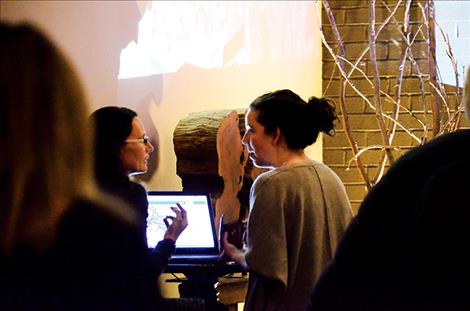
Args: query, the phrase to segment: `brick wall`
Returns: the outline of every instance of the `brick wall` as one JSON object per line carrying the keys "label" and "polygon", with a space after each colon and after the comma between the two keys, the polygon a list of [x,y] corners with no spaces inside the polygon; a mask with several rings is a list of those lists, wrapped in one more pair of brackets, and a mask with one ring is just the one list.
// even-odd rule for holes
{"label": "brick wall", "polygon": [[[427,140],[432,138],[432,120],[430,106],[434,96],[431,87],[426,83],[423,93],[420,89],[420,81],[416,69],[407,61],[404,70],[402,85],[401,107],[398,119],[403,125],[419,138],[426,136],[420,121],[428,126]],[[346,58],[354,62],[368,44],[369,0],[330,0],[329,2],[345,47]],[[334,137],[324,136],[323,155],[324,162],[339,175],[346,187],[354,210],[356,211],[367,191],[363,180],[357,168],[356,161],[352,160],[352,152],[343,126],[344,122],[340,115],[341,122]],[[397,29],[402,29],[406,6],[402,4],[395,15],[397,22],[393,21],[379,33],[377,44],[377,64],[380,76],[382,90],[393,97],[396,89],[398,70],[404,45],[400,33]],[[374,111],[366,103],[351,87],[347,86],[345,92],[346,111],[348,112],[352,135],[359,149],[374,145],[382,145],[382,139]],[[424,29],[421,11],[417,1],[413,1],[410,12],[410,23],[412,36],[418,33],[412,48],[412,52],[422,74],[427,77],[429,73],[428,66],[428,46],[423,35],[419,30]],[[325,97],[334,100],[339,112],[340,92],[340,75],[333,58],[323,45],[323,92]],[[402,129],[397,130],[391,145],[397,149],[393,151],[395,159],[413,147],[420,144]],[[379,150],[372,150],[362,153],[360,158],[364,165],[365,171],[372,181],[376,177],[383,151]],[[374,87],[356,70],[351,77],[354,84],[373,104],[374,101]],[[336,41],[328,18],[323,8],[322,25],[326,41],[336,51]],[[387,17],[390,13],[380,0],[376,3],[376,29]],[[373,73],[369,52],[359,64],[359,68],[373,81]],[[383,112],[391,114],[395,106],[382,96]],[[448,88],[447,95],[454,108],[457,101],[455,90]],[[387,5],[392,9],[397,1],[387,1]],[[412,110],[412,115],[405,110]],[[386,122],[389,128],[390,123]]]}

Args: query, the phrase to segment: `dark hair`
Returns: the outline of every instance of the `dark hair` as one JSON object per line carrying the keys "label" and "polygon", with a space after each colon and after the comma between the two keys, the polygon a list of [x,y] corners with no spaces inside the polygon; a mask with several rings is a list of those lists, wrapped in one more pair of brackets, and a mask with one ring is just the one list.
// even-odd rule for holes
{"label": "dark hair", "polygon": [[250,104],[249,108],[257,112],[257,121],[264,126],[266,134],[273,134],[277,127],[283,135],[288,147],[293,150],[302,149],[314,143],[317,139],[319,132],[323,132],[329,135],[334,134],[334,122],[337,118],[335,111],[335,107],[325,99],[321,98],[311,97],[306,103],[300,96],[288,89],[267,93],[257,98]]}
{"label": "dark hair", "polygon": [[110,178],[114,178],[127,177],[122,170],[120,155],[120,150],[125,141],[132,131],[132,121],[138,114],[134,111],[125,107],[108,106],[99,109],[92,113],[90,118],[95,130],[95,176],[100,183]]}

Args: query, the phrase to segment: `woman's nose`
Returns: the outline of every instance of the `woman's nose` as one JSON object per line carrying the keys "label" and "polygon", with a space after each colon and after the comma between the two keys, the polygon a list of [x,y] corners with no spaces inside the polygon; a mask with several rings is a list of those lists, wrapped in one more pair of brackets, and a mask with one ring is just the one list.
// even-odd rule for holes
{"label": "woman's nose", "polygon": [[153,152],[155,148],[154,147],[150,141],[148,141],[147,146],[147,151],[148,153],[152,153]]}
{"label": "woman's nose", "polygon": [[246,146],[248,145],[247,140],[248,140],[247,138],[248,132],[245,132],[245,133],[242,138],[242,143],[245,147]]}

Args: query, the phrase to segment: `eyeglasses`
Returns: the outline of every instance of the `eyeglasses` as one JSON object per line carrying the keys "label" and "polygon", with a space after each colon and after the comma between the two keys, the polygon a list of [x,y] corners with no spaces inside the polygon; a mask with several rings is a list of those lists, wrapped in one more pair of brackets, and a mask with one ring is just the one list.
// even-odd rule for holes
{"label": "eyeglasses", "polygon": [[126,139],[125,142],[128,143],[142,143],[146,145],[149,143],[149,137],[146,135],[145,134],[142,138],[132,139]]}

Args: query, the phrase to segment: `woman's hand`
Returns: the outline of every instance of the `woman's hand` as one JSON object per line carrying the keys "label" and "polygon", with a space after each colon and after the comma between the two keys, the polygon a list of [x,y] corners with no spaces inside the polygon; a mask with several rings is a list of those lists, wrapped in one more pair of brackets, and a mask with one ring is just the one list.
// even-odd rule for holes
{"label": "woman's hand", "polygon": [[245,254],[243,250],[239,249],[234,245],[229,242],[228,241],[228,234],[229,233],[225,232],[223,238],[223,255],[231,259],[241,265],[243,269],[247,270],[248,269],[247,264],[245,258]]}
{"label": "woman's hand", "polygon": [[[176,203],[177,207],[170,207],[175,212],[175,216],[166,216],[163,220],[167,228],[167,229],[164,235],[164,239],[169,239],[175,242],[183,231],[184,231],[188,224],[187,215],[186,210],[178,203]],[[171,224],[170,221],[168,221],[171,220]]]}

